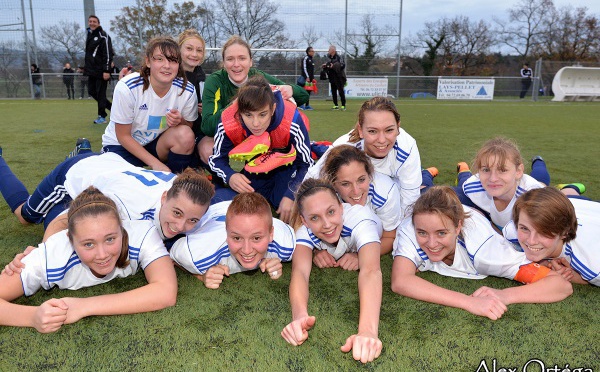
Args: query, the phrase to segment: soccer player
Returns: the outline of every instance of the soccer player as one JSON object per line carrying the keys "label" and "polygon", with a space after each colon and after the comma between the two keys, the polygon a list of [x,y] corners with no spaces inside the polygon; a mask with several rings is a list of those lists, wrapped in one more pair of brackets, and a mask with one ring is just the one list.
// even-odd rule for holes
{"label": "soccer player", "polygon": [[567,197],[560,191],[550,187],[546,188],[530,190],[522,195],[516,202],[513,208],[513,221],[506,226],[503,231],[506,238],[513,242],[518,242],[529,260],[537,262],[549,262],[551,267],[573,283],[600,286],[600,259],[598,255],[599,244],[597,235],[600,230],[600,203],[576,197]]}
{"label": "soccer player", "polygon": [[[358,121],[354,129],[349,133],[338,138],[332,145],[348,144],[364,151],[370,159],[376,171],[390,177],[397,185],[400,192],[400,210],[403,215],[408,207],[419,197],[422,184],[422,173],[420,157],[416,142],[405,130],[400,127],[400,115],[395,105],[390,99],[383,97],[373,97],[362,104],[358,116]],[[316,165],[309,170],[309,177],[318,177],[321,168],[327,156],[326,152]]]}
{"label": "soccer player", "polygon": [[148,170],[131,165],[116,154],[108,153],[100,155],[89,153],[68,159],[57,166],[38,186],[31,197],[25,187],[12,172],[2,157],[0,157],[0,190],[12,211],[22,224],[45,222],[46,237],[65,228],[66,216],[56,217],[68,207],[69,201],[91,185],[95,186],[117,203],[122,219],[146,219],[154,222],[163,239],[170,239],[193,228],[206,211],[215,189],[205,176],[189,168],[178,176],[172,173]]}
{"label": "soccer player", "polygon": [[194,159],[195,138],[192,126],[198,115],[198,102],[194,87],[186,78],[181,65],[181,54],[179,44],[169,37],[157,37],[149,41],[145,51],[145,57],[140,72],[128,74],[117,83],[114,93],[110,121],[102,138],[103,152],[115,152],[134,165],[139,166],[149,166],[154,170],[181,173]]}
{"label": "soccer player", "polygon": [[[239,89],[236,101],[223,111],[216,133],[213,154],[209,159],[209,165],[223,183],[227,184],[230,188],[218,188],[215,195],[220,200],[230,200],[237,193],[256,191],[265,197],[276,210],[283,222],[289,222],[295,190],[312,164],[310,142],[305,124],[295,105],[283,99],[280,91],[273,91],[265,77],[258,75],[252,77]],[[241,172],[236,172],[230,165],[230,157],[248,162]]]}
{"label": "soccer player", "polygon": [[[158,310],[175,305],[177,293],[176,273],[156,227],[150,221],[122,221],[113,201],[91,186],[80,194],[73,202],[68,214],[68,230],[56,233],[21,260],[24,265],[19,275],[0,274],[0,324],[7,326],[32,327],[42,333],[55,332],[65,324],[71,324],[86,316],[128,314]],[[31,296],[41,288],[48,290],[54,287],[74,290],[107,282],[115,278],[133,276],[141,267],[149,284],[142,287],[118,294],[111,294],[86,298],[75,298],[67,297],[49,300],[38,306],[17,305],[10,302],[24,295]]]}
{"label": "soccer player", "polygon": [[[367,205],[379,217],[383,225],[383,233],[381,237],[381,255],[390,254],[396,234],[396,229],[401,221],[400,205],[401,199],[399,191],[392,179],[374,170],[373,166],[368,156],[362,151],[352,145],[341,145],[331,148],[321,170],[321,177],[331,182],[343,202],[353,205]],[[335,260],[325,249],[315,254],[313,261],[320,268],[329,267],[335,264]]]}
{"label": "soccer player", "polygon": [[293,225],[296,229],[296,248],[293,255],[291,279],[289,293],[292,315],[292,321],[281,332],[282,337],[289,343],[296,346],[302,344],[308,337],[308,331],[315,325],[316,317],[308,315],[309,281],[312,264],[313,250],[327,250],[336,261],[335,265],[346,270],[358,270],[358,285],[360,305],[358,332],[347,338],[346,343],[340,348],[344,352],[353,351],[353,358],[364,363],[372,361],[381,354],[382,344],[378,337],[379,316],[382,296],[382,276],[380,268],[380,239],[382,231],[381,223],[369,208],[361,205],[341,204],[335,190],[329,182],[317,179],[307,179],[300,186],[296,194]]}
{"label": "soccer player", "polygon": [[[560,301],[572,294],[572,285],[557,273],[533,263],[521,252],[516,251],[508,241],[494,231],[487,219],[475,210],[461,204],[455,192],[449,186],[434,186],[422,195],[412,207],[412,218],[405,220],[398,231],[393,253],[394,259],[392,271],[392,290],[401,295],[420,300],[463,309],[473,314],[487,317],[493,320],[500,318],[507,309],[508,305],[515,303],[546,303]],[[526,283],[527,285],[498,290],[486,287],[481,287],[470,295],[442,288],[418,276],[417,272],[433,271],[446,276],[471,279],[481,279],[488,275],[501,277]]]}
{"label": "soccer player", "polygon": [[202,281],[207,288],[218,289],[225,277],[239,272],[258,269],[267,274],[274,280],[281,277],[283,267],[281,263],[290,261],[295,247],[295,235],[290,226],[272,217],[270,205],[264,197],[257,193],[244,193],[236,195],[231,202],[227,201],[212,205],[200,226],[176,242],[170,250],[170,255],[175,262]]}
{"label": "soccer player", "polygon": [[460,195],[461,189],[457,190],[462,201],[467,205],[471,203],[488,215],[499,231],[511,220],[512,208],[515,202],[520,195],[529,190],[546,186],[551,182],[544,160],[538,157],[534,158],[532,176],[524,174],[523,160],[517,145],[512,141],[498,136],[486,142],[479,150],[473,162],[473,169],[476,174],[471,175],[466,163],[459,163],[460,170],[458,183],[467,199],[463,201],[463,196]]}

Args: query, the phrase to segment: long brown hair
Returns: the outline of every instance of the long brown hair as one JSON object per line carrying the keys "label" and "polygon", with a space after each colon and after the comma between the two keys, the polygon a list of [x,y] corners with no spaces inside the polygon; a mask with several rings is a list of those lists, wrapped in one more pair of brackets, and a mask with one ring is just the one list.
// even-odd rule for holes
{"label": "long brown hair", "polygon": [[368,111],[387,111],[392,113],[395,119],[398,128],[400,128],[401,117],[394,103],[390,99],[385,97],[378,96],[370,99],[364,102],[361,107],[358,114],[358,120],[354,128],[350,134],[349,142],[354,143],[360,141],[360,137],[358,128],[364,126],[365,122],[365,113]]}

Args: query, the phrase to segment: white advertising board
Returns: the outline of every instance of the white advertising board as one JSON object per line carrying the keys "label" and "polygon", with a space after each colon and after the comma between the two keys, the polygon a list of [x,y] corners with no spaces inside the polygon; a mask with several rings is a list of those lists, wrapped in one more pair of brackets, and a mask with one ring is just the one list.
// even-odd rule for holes
{"label": "white advertising board", "polygon": [[[379,96],[387,97],[388,88],[388,78],[347,78],[347,84],[344,88],[344,92],[347,98],[365,98]],[[329,94],[331,97],[331,89],[329,89]]]}
{"label": "white advertising board", "polygon": [[493,100],[495,79],[479,79],[457,78],[438,78],[437,99],[458,100]]}

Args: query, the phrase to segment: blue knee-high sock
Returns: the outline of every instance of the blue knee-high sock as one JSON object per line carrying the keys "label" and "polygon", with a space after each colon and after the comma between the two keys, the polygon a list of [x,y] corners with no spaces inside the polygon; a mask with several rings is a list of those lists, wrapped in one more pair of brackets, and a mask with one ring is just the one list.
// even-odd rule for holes
{"label": "blue knee-high sock", "polygon": [[546,185],[550,185],[550,176],[548,171],[546,165],[545,161],[541,159],[536,159],[532,164],[532,170],[530,176],[542,183]]}
{"label": "blue knee-high sock", "polygon": [[421,195],[422,194],[427,191],[428,188],[434,186],[434,178],[428,170],[424,169],[423,171],[422,169],[422,182],[421,186],[423,186],[420,191]]}
{"label": "blue knee-high sock", "polygon": [[25,186],[15,175],[7,164],[4,158],[0,157],[0,192],[13,212],[21,205],[27,201],[29,194]]}
{"label": "blue knee-high sock", "polygon": [[186,168],[192,164],[194,158],[194,154],[185,155],[183,154],[177,154],[170,151],[168,155],[167,165],[171,170],[171,172],[175,173],[179,173],[186,169]]}

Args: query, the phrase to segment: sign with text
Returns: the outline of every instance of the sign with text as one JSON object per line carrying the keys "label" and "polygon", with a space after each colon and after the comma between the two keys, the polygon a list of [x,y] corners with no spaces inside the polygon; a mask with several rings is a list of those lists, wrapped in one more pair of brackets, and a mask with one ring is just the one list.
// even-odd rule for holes
{"label": "sign with text", "polygon": [[[347,78],[347,84],[344,88],[344,92],[347,98],[366,98],[378,96],[386,97],[388,90],[388,78]],[[331,97],[331,88],[328,93]]]}
{"label": "sign with text", "polygon": [[460,100],[493,100],[495,79],[479,79],[457,78],[438,78],[437,99]]}

